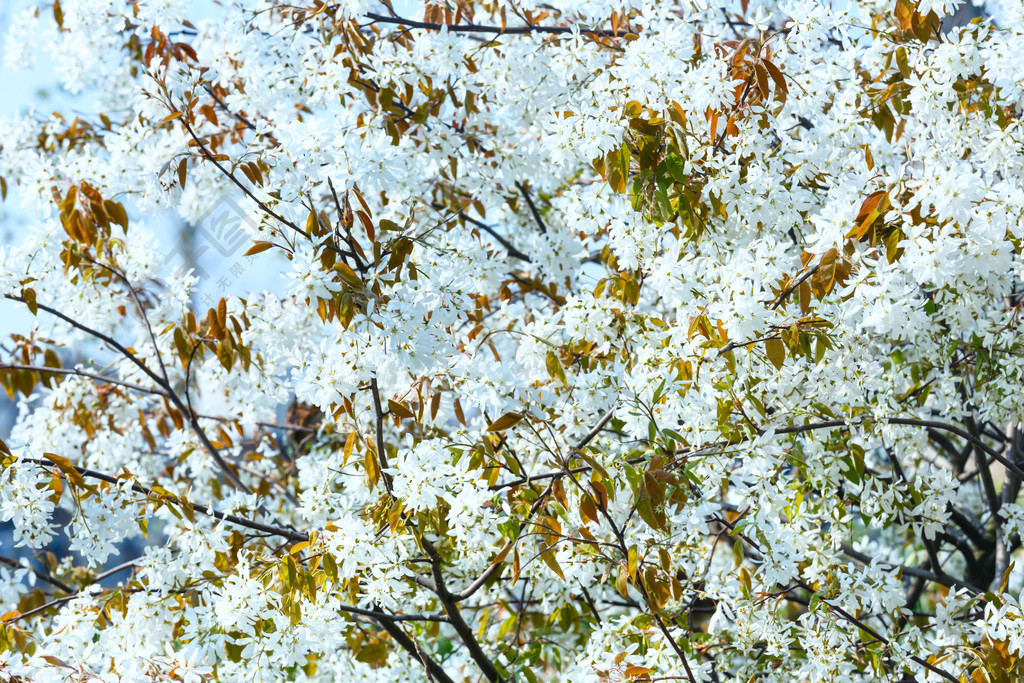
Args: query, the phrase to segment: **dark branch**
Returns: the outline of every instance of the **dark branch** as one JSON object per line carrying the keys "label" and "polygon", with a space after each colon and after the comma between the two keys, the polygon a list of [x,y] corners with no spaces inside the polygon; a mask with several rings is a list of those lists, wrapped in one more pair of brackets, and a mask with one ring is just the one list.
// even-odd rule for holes
{"label": "dark branch", "polygon": [[374,409],[375,417],[375,440],[377,455],[378,465],[381,471],[381,476],[389,496],[394,499],[392,476],[387,472],[388,466],[383,435],[383,429],[384,415],[380,398],[379,390],[376,378],[370,379],[370,386]]}
{"label": "dark branch", "polygon": [[[459,212],[458,215],[462,220],[484,231],[496,240],[507,252],[509,256],[528,262],[533,262],[530,257],[513,246],[510,242],[491,227],[483,222],[467,215],[463,212]],[[439,204],[432,204],[433,208],[440,210],[447,208]]]}
{"label": "dark branch", "polygon": [[392,638],[396,643],[417,660],[421,662],[431,678],[439,683],[455,683],[444,670],[432,659],[425,654],[412,638],[405,633],[398,624],[391,620],[382,619],[377,622]]}
{"label": "dark branch", "polygon": [[457,605],[456,596],[449,591],[446,586],[441,566],[442,562],[441,556],[431,542],[425,538],[421,537],[422,546],[430,561],[434,584],[434,591],[448,616],[452,626],[467,649],[470,656],[475,662],[486,679],[492,683],[503,680],[494,665],[483,650],[472,629],[465,621]]}
{"label": "dark branch", "polygon": [[[201,514],[226,522],[283,538],[296,542],[308,541],[308,536],[299,532],[220,512],[201,504],[193,504],[192,508]],[[84,477],[100,480],[119,486],[123,484],[123,480],[107,474],[81,467],[75,465],[75,470]],[[28,462],[47,468],[54,467],[54,463],[46,460],[31,458],[21,458],[23,462]],[[134,482],[130,487],[132,491],[142,494],[148,497],[152,494],[151,490]]]}
{"label": "dark branch", "polygon": [[369,12],[366,16],[371,19],[371,23],[390,24],[395,24],[417,29],[438,30],[446,29],[450,32],[457,33],[470,33],[504,35],[531,34],[570,34],[577,31],[581,33],[601,37],[621,38],[625,36],[627,32],[574,26],[515,26],[503,28],[499,26],[472,24],[447,24],[418,21],[401,17],[391,17]]}
{"label": "dark branch", "polygon": [[546,234],[547,230],[546,225],[535,204],[528,189],[523,184],[516,180],[515,184],[523,196],[528,206],[534,220],[537,224],[541,233]]}

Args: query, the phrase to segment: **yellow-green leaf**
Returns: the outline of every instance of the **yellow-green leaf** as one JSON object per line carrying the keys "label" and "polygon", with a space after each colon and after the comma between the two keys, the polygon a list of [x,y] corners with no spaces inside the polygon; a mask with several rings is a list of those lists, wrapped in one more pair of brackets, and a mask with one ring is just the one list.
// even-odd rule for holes
{"label": "yellow-green leaf", "polygon": [[32,314],[36,316],[38,309],[36,298],[36,292],[31,288],[25,288],[22,293],[22,297]]}
{"label": "yellow-green leaf", "polygon": [[545,364],[550,376],[554,379],[561,381],[563,385],[568,386],[566,375],[561,363],[557,355],[554,351],[549,351],[547,354]]}
{"label": "yellow-green leaf", "polygon": [[375,486],[380,477],[380,471],[375,451],[367,450],[364,459],[364,466],[368,477],[370,481],[371,487]]}
{"label": "yellow-green leaf", "polygon": [[775,338],[765,340],[765,348],[766,354],[770,362],[774,365],[777,370],[781,368],[784,362],[786,354],[785,350],[785,346],[781,339]]}
{"label": "yellow-green leaf", "polygon": [[543,562],[557,575],[565,582],[565,577],[558,563],[552,550],[549,549],[542,552],[540,556]]}
{"label": "yellow-green leaf", "polygon": [[898,70],[904,78],[909,78],[911,73],[910,70],[907,52],[905,47],[902,46],[897,49],[895,54]]}
{"label": "yellow-green leaf", "polygon": [[336,262],[333,267],[339,274],[345,282],[355,287],[361,287],[363,283],[353,269],[343,262]]}

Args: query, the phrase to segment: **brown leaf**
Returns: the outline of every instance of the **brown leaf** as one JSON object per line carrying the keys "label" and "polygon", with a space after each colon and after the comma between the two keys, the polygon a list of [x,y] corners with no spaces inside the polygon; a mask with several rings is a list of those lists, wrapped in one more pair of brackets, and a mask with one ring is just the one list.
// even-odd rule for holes
{"label": "brown leaf", "polygon": [[760,63],[755,63],[754,68],[757,81],[758,87],[762,95],[765,99],[768,99],[769,93],[769,79],[767,69]]}
{"label": "brown leaf", "polygon": [[524,417],[523,413],[514,412],[510,412],[503,415],[489,425],[487,431],[494,432],[503,431],[513,426],[523,419]]}
{"label": "brown leaf", "polygon": [[391,413],[402,418],[411,418],[414,416],[413,412],[402,403],[389,399],[388,400],[388,406]]}
{"label": "brown leaf", "polygon": [[264,241],[257,241],[251,248],[246,251],[244,255],[252,255],[260,253],[269,249],[274,246],[273,243]]}
{"label": "brown leaf", "polygon": [[785,78],[781,71],[775,64],[768,60],[763,60],[762,63],[776,85],[781,91],[788,93],[788,88],[786,84]]}

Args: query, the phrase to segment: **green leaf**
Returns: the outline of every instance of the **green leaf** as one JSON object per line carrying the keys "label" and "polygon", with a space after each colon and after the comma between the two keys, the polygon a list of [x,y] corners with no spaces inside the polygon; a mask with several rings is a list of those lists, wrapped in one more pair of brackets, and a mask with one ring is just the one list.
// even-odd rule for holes
{"label": "green leaf", "polygon": [[338,569],[337,564],[332,554],[326,551],[322,556],[322,564],[324,572],[329,580],[337,584],[338,576]]}
{"label": "green leaf", "polygon": [[669,153],[662,162],[661,166],[674,181],[684,183],[688,180],[685,170],[685,162],[677,153]]}
{"label": "green leaf", "polygon": [[656,530],[662,527],[655,513],[650,496],[646,493],[641,493],[636,503],[636,508],[642,519],[651,527]]}
{"label": "green leaf", "polygon": [[583,451],[576,451],[575,454],[582,459],[596,471],[600,473],[605,480],[611,479],[610,475],[604,467],[591,455]]}

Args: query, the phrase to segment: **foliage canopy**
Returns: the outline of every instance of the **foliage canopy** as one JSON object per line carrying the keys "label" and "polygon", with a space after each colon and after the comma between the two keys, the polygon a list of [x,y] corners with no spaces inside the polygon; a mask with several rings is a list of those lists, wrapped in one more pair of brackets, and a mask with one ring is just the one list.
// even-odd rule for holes
{"label": "foliage canopy", "polygon": [[[59,0],[18,16],[7,50],[13,63],[50,48],[67,86],[96,99],[101,115],[33,115],[0,121],[0,185],[38,219],[1,254],[0,291],[36,317],[1,347],[0,384],[21,402],[19,419],[1,454],[0,520],[12,522],[20,559],[3,558],[0,674],[15,680],[700,681],[1012,681],[1024,676],[1020,489],[1024,473],[1021,219],[1024,214],[1024,9],[1019,2],[988,3],[993,18],[950,28],[959,1],[457,0],[401,9],[388,2],[226,0],[217,20],[190,21],[188,0]],[[165,271],[171,256],[153,232],[169,214],[199,226],[224,201],[238,208],[247,251],[237,262],[264,275],[270,290],[198,300],[215,286],[195,270]],[[118,543],[149,536],[141,557],[118,558]],[[46,549],[62,536],[74,553]]]}

